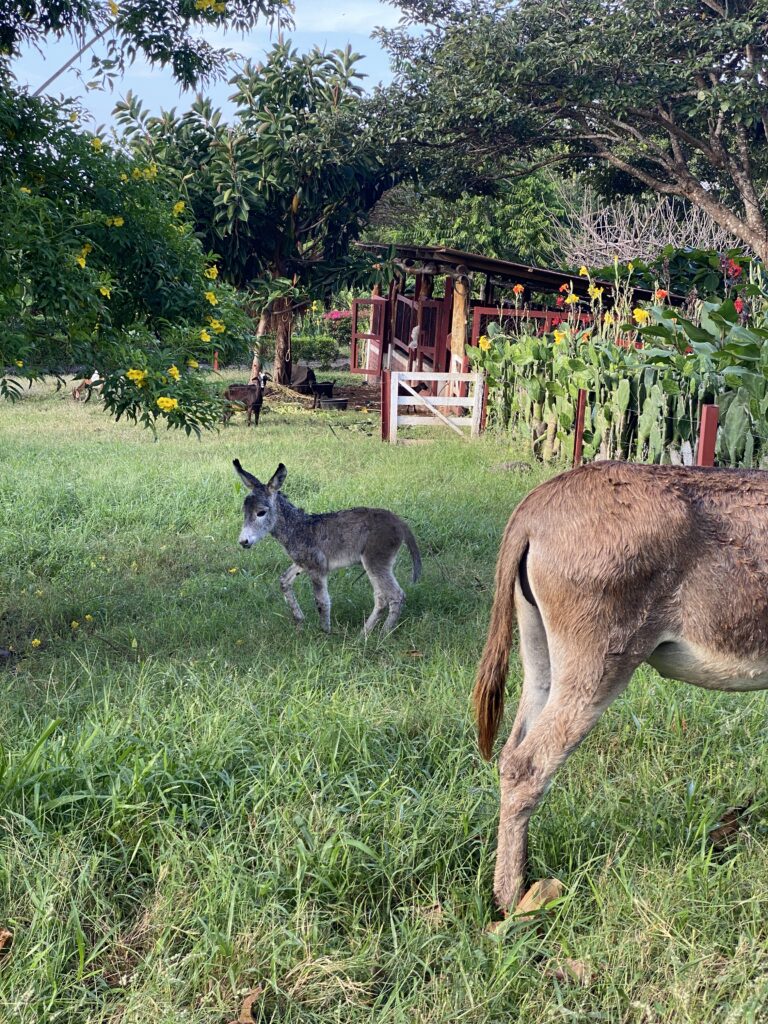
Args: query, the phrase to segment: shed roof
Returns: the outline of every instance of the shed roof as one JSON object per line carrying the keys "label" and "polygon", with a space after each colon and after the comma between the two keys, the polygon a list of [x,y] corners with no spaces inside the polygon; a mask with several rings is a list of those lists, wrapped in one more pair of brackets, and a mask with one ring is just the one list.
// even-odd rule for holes
{"label": "shed roof", "polygon": [[[537,267],[494,258],[441,246],[409,245],[390,246],[378,243],[362,243],[361,247],[367,250],[384,253],[394,250],[395,263],[412,273],[420,272],[424,264],[435,264],[437,273],[455,274],[464,271],[489,275],[500,282],[521,283],[545,292],[557,292],[564,281],[570,282],[574,293],[588,300],[588,289],[591,283],[604,288],[607,296],[612,296],[614,292],[614,283],[603,280],[589,279],[563,270]],[[637,287],[632,290],[634,300],[651,300],[654,296],[650,289]],[[682,295],[670,294],[669,300],[677,305],[685,300]]]}

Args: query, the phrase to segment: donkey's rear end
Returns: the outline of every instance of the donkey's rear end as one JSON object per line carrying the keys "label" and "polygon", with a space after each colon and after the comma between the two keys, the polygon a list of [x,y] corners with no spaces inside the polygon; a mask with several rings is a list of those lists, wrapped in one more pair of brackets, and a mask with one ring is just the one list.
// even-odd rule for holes
{"label": "donkey's rear end", "polygon": [[500,758],[501,808],[495,883],[496,900],[504,910],[515,905],[525,874],[528,821],[556,770],[589,732],[607,706],[624,690],[637,666],[647,661],[665,675],[710,688],[741,690],[768,687],[768,473],[598,463],[561,475],[535,489],[520,505],[507,525],[497,565],[496,590],[488,637],[474,691],[482,755],[488,758],[503,715],[504,691],[516,611],[519,628],[523,686],[515,721]]}

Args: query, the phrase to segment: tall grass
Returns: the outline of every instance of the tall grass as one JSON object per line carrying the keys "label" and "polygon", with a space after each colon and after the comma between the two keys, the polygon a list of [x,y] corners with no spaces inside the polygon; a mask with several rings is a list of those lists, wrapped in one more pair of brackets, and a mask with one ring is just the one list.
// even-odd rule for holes
{"label": "tall grass", "polygon": [[[767,771],[765,696],[717,696],[667,682],[644,670],[561,773],[531,827],[533,873],[563,878],[567,896],[540,924],[514,924],[504,937],[488,936],[497,799],[497,770],[477,758],[468,699],[488,617],[497,544],[508,513],[545,471],[499,471],[510,453],[491,437],[473,445],[444,435],[430,445],[385,447],[369,417],[270,410],[257,431],[238,424],[199,443],[162,432],[159,437],[107,420],[94,402],[82,407],[38,388],[19,407],[0,406],[0,645],[13,650],[0,669],[0,924],[15,934],[11,953],[0,954],[0,1019],[15,1022],[224,1024],[236,1018],[245,993],[258,988],[254,1020],[289,1022],[500,1022],[505,1021],[758,1022],[768,1014],[768,849],[760,793]],[[246,553],[237,548],[241,495],[229,462],[236,456],[262,479],[285,462],[287,496],[315,512],[358,503],[387,506],[408,518],[422,546],[426,576],[410,586],[406,556],[399,569],[409,600],[396,634],[362,641],[357,635],[371,603],[370,584],[352,569],[331,580],[333,635],[322,635],[304,581],[297,586],[308,624],[295,631],[276,582],[288,559],[271,539]],[[714,855],[706,834],[724,808],[759,796],[744,835],[727,856]],[[568,956],[591,964],[593,979],[585,989],[558,981],[550,969]]]}

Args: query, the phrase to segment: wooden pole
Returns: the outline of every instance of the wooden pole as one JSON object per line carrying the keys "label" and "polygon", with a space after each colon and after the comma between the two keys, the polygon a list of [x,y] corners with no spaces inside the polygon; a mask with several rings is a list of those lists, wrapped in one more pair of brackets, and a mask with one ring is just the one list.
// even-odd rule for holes
{"label": "wooden pole", "polygon": [[390,395],[390,369],[383,369],[381,377],[381,440],[387,442],[389,437]]}
{"label": "wooden pole", "polygon": [[[466,342],[467,320],[469,311],[470,287],[468,278],[464,277],[455,278],[453,289],[453,302],[451,319],[449,372],[459,372],[463,371],[466,352]],[[462,397],[466,395],[466,387],[460,387],[456,393]]]}
{"label": "wooden pole", "polygon": [[219,372],[218,350],[214,350],[213,357],[213,372]]}
{"label": "wooden pole", "polygon": [[583,451],[583,438],[586,403],[586,390],[580,388],[578,392],[575,430],[573,460],[573,467],[581,466]]}
{"label": "wooden pole", "polygon": [[703,404],[701,408],[701,414],[696,465],[700,466],[713,467],[715,463],[715,453],[718,427],[719,407],[713,404]]}

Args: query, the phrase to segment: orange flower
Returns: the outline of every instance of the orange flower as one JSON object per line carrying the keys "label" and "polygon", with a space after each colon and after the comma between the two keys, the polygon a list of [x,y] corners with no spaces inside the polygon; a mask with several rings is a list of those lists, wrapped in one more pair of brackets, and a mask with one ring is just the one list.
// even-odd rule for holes
{"label": "orange flower", "polygon": [[668,291],[660,288],[656,290],[655,295],[656,299],[662,300],[668,297]]}
{"label": "orange flower", "polygon": [[569,291],[570,287],[568,283],[564,282],[559,288],[559,292],[562,293]]}
{"label": "orange flower", "polygon": [[513,294],[520,296],[525,290],[525,286],[519,283],[512,287]]}

